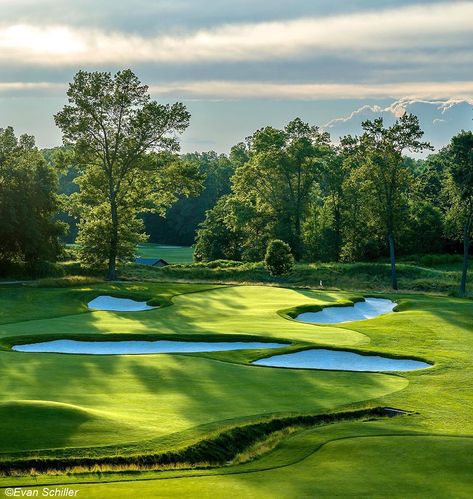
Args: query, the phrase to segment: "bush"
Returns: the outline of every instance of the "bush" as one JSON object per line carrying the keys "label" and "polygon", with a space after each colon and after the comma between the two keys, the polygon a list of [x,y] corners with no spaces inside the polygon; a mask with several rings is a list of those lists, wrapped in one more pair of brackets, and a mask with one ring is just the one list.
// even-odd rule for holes
{"label": "bush", "polygon": [[291,252],[289,245],[281,240],[272,240],[268,245],[265,257],[265,265],[270,275],[275,276],[285,275],[291,272],[294,267],[294,258]]}
{"label": "bush", "polygon": [[36,262],[27,263],[26,266],[27,271],[30,276],[36,279],[51,277],[57,278],[65,275],[64,269],[59,265],[55,263],[47,261],[34,261]]}
{"label": "bush", "polygon": [[95,277],[82,276],[78,275],[79,276],[68,276],[53,278],[55,277],[50,277],[41,279],[33,284],[32,285],[36,287],[42,287],[46,288],[53,287],[65,288],[69,287],[90,285],[94,284],[98,284],[103,282],[103,280]]}

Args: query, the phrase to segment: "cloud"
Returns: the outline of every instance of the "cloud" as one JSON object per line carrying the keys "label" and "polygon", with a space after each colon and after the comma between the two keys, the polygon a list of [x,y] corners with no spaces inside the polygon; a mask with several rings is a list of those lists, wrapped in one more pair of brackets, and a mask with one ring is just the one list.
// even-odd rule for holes
{"label": "cloud", "polygon": [[384,108],[377,106],[363,106],[345,117],[338,118],[330,121],[324,127],[331,135],[335,139],[348,134],[356,135],[360,133],[362,121],[379,117],[383,117],[386,124],[391,125],[399,117],[406,112],[418,115],[421,126],[425,133],[425,138],[437,149],[446,145],[451,137],[463,129],[468,130],[472,128],[473,108],[473,99],[423,100],[401,99]]}
{"label": "cloud", "polygon": [[[364,99],[368,98],[383,99],[389,98],[400,99],[388,109],[393,116],[401,116],[405,110],[406,102],[427,99],[442,99],[447,107],[442,108],[446,112],[453,99],[473,100],[473,81],[443,82],[416,82],[368,84],[304,83],[300,84],[259,81],[216,81],[179,81],[168,83],[150,85],[150,92],[156,98],[194,100],[245,100],[249,99],[272,100],[300,100]],[[64,95],[67,88],[67,82],[0,82],[0,93],[12,92],[23,93],[42,93],[47,92],[57,95]],[[336,119],[333,123],[353,120],[366,112],[387,112],[378,106],[365,106],[355,110],[349,117]]]}
{"label": "cloud", "polygon": [[45,82],[0,82],[0,92],[20,91],[54,91],[58,90],[61,91],[65,91],[67,87],[66,85],[61,83]]}
{"label": "cloud", "polygon": [[[192,82],[177,82],[160,85],[153,85],[149,88],[154,94],[166,96],[170,95],[192,98],[249,99],[247,98],[271,99],[315,100],[324,99],[361,99],[365,98],[428,99],[462,98],[466,99],[473,98],[473,81],[445,82],[418,82],[367,84],[311,83],[295,84],[291,83],[222,81],[196,81]],[[393,109],[393,113],[401,111]]]}
{"label": "cloud", "polygon": [[361,58],[379,57],[391,51],[396,58],[402,57],[403,51],[417,53],[419,57],[430,56],[430,51],[439,50],[435,57],[448,57],[448,50],[466,50],[466,58],[470,57],[473,26],[473,2],[445,2],[435,4],[427,8],[423,5],[322,17],[305,17],[291,20],[238,24],[224,24],[213,28],[180,33],[163,33],[153,36],[58,25],[54,26],[23,24],[4,25],[0,27],[0,60],[49,66],[62,65],[154,62],[190,64],[206,61],[259,61],[271,59],[285,59],[334,53]]}

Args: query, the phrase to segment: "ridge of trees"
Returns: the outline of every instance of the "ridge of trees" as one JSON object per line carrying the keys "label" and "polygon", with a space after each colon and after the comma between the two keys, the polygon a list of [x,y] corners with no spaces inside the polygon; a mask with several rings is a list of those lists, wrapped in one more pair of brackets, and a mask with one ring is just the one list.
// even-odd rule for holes
{"label": "ridge of trees", "polygon": [[256,131],[244,141],[234,146],[228,155],[209,152],[179,154],[178,135],[188,127],[190,116],[182,102],[164,106],[152,100],[147,89],[130,69],[116,73],[79,71],[69,86],[67,105],[54,117],[63,134],[64,146],[39,151],[30,135],[16,137],[12,128],[0,129],[0,262],[22,260],[33,266],[44,260],[54,261],[62,251],[60,239],[69,224],[69,241],[78,241],[81,261],[85,266],[108,267],[108,279],[115,279],[117,262],[134,260],[136,244],[149,238],[155,242],[183,245],[195,244],[195,261],[228,260],[263,261],[270,241],[279,240],[287,244],[296,260],[349,262],[390,257],[393,289],[397,288],[396,255],[464,252],[460,294],[465,295],[473,222],[473,133],[465,130],[453,137],[449,145],[424,159],[413,159],[405,154],[429,150],[416,116],[406,113],[386,128],[381,118],[363,122],[360,136],[345,136],[335,145],[327,133],[297,117],[282,128],[267,126]]}

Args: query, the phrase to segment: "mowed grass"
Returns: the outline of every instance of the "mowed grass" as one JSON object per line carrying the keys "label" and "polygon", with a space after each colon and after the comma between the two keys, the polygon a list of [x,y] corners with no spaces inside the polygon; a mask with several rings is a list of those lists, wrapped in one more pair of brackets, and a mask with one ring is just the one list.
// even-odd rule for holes
{"label": "mowed grass", "polygon": [[[0,407],[2,436],[0,451],[11,454],[18,450],[43,449],[51,447],[89,446],[154,439],[154,450],[164,451],[168,449],[171,435],[174,445],[180,445],[206,433],[208,424],[221,422],[226,425],[239,420],[295,412],[331,412],[339,406],[379,397],[408,386],[405,380],[396,376],[356,374],[357,391],[353,391],[353,375],[327,372],[315,377],[308,371],[291,372],[286,370],[262,369],[189,356],[126,356],[102,358],[81,356],[44,355],[45,359],[29,359],[30,353],[5,360],[2,375],[6,376],[6,390],[20,398],[13,407],[10,402]],[[42,434],[51,434],[49,445],[44,438],[38,438],[38,426]],[[28,365],[21,373],[15,373],[19,361]],[[46,401],[40,406],[30,403],[36,400]],[[42,380],[32,386],[30,379]],[[28,420],[32,423],[30,428],[23,423]],[[21,420],[21,429],[14,431]]]}
{"label": "mowed grass", "polygon": [[137,248],[137,256],[143,258],[160,258],[172,264],[184,264],[193,262],[193,247],[163,245],[152,243],[139,244]]}
{"label": "mowed grass", "polygon": [[[329,443],[300,462],[270,470],[246,473],[229,473],[217,476],[185,477],[119,483],[76,485],[80,492],[93,499],[105,497],[124,498],[130,497],[151,498],[159,497],[170,498],[263,498],[356,497],[380,497],[411,498],[418,497],[451,498],[470,498],[473,485],[473,475],[470,470],[473,465],[473,439],[461,439],[448,437],[408,436],[389,436],[384,437],[350,438]],[[307,445],[307,441],[316,440],[308,431],[292,444]]]}
{"label": "mowed grass", "polygon": [[[271,277],[262,263],[239,263],[216,266],[213,261],[209,264],[172,265],[164,267],[153,267],[130,264],[120,267],[120,274],[125,278],[138,280],[181,281],[188,281],[250,284],[251,283],[281,285],[293,287],[304,286],[327,289],[391,291],[390,263],[380,262],[336,263],[297,263],[293,271],[287,276]],[[461,275],[461,263],[425,266],[412,263],[398,263],[396,266],[400,290],[453,294],[458,292]],[[470,295],[472,291],[468,285],[467,290]]]}
{"label": "mowed grass", "polygon": [[[104,294],[129,297],[133,299],[147,301],[152,299],[160,303],[168,303],[175,295],[215,288],[217,286],[209,285],[205,286],[192,284],[148,283],[144,285],[137,283],[100,283],[91,285],[87,284],[69,287],[54,287],[56,280],[52,279],[53,287],[49,285],[49,280],[45,279],[39,286],[33,285],[0,285],[0,324],[43,319],[48,319],[89,312],[86,304],[97,296]],[[63,281],[67,283],[67,279]]]}
{"label": "mowed grass", "polygon": [[[29,298],[29,306],[12,318],[5,312],[0,327],[0,377],[1,452],[4,456],[73,456],[168,450],[188,445],[223,429],[247,422],[293,414],[324,413],[352,407],[391,406],[413,411],[413,415],[384,420],[344,423],[296,432],[263,457],[242,465],[203,470],[63,476],[44,476],[35,478],[36,483],[72,483],[128,480],[123,483],[79,485],[85,497],[331,497],[335,496],[462,497],[471,487],[473,421],[471,380],[473,375],[473,301],[421,295],[395,295],[401,311],[372,320],[333,326],[308,325],[282,318],[277,311],[306,304],[332,304],[354,298],[353,294],[256,286],[200,287],[175,284],[132,283],[116,285],[104,284],[62,289],[0,288],[0,298],[22,307],[22,293]],[[355,373],[265,368],[248,365],[250,361],[275,351],[251,351],[180,355],[114,356],[97,357],[76,355],[30,354],[8,351],[8,346],[18,341],[56,337],[105,337],[111,333],[135,337],[218,338],[228,334],[233,338],[255,337],[292,343],[283,351],[318,345],[421,358],[435,364],[432,369],[398,374]],[[140,313],[88,312],[84,305],[92,296],[105,293],[172,300],[172,306]],[[0,485],[32,483],[29,477],[0,478]]]}

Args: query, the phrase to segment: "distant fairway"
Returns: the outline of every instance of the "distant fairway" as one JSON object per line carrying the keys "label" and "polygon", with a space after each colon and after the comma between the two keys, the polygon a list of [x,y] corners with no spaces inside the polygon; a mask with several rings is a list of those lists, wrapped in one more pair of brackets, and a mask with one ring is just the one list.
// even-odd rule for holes
{"label": "distant fairway", "polygon": [[[137,246],[136,256],[141,258],[162,259],[172,264],[185,264],[193,262],[193,251],[194,253],[193,247],[164,245],[152,243],[145,243]],[[66,247],[71,248],[76,248],[77,244],[66,244]]]}
{"label": "distant fairway", "polygon": [[[239,425],[304,414],[324,414],[336,411],[379,406],[394,407],[414,412],[411,416],[339,423],[297,430],[266,449],[261,458],[221,468],[91,474],[0,477],[0,486],[28,484],[95,482],[79,486],[85,497],[273,497],[301,497],[366,496],[377,490],[390,497],[408,497],[411,491],[434,497],[464,497],[472,485],[473,420],[471,416],[473,364],[473,302],[466,300],[417,295],[386,295],[400,304],[399,311],[367,321],[322,326],[285,319],[278,311],[310,305],[345,303],[356,295],[333,291],[315,291],[256,286],[137,283],[83,285],[71,288],[0,287],[0,298],[4,306],[0,313],[0,462],[34,456],[40,459],[100,458],[177,451]],[[250,361],[274,353],[271,349],[183,354],[96,356],[10,352],[10,345],[58,338],[81,339],[136,339],[227,340],[261,339],[291,342],[281,353],[320,345],[423,359],[434,364],[432,369],[393,374],[298,370],[251,366]],[[90,312],[85,304],[101,294],[151,301],[164,307],[143,312]]]}
{"label": "distant fairway", "polygon": [[151,243],[146,243],[144,244],[138,245],[137,252],[137,256],[143,258],[154,258],[158,259],[160,258],[172,264],[181,263],[179,264],[192,263],[193,261],[193,247],[163,245]]}

